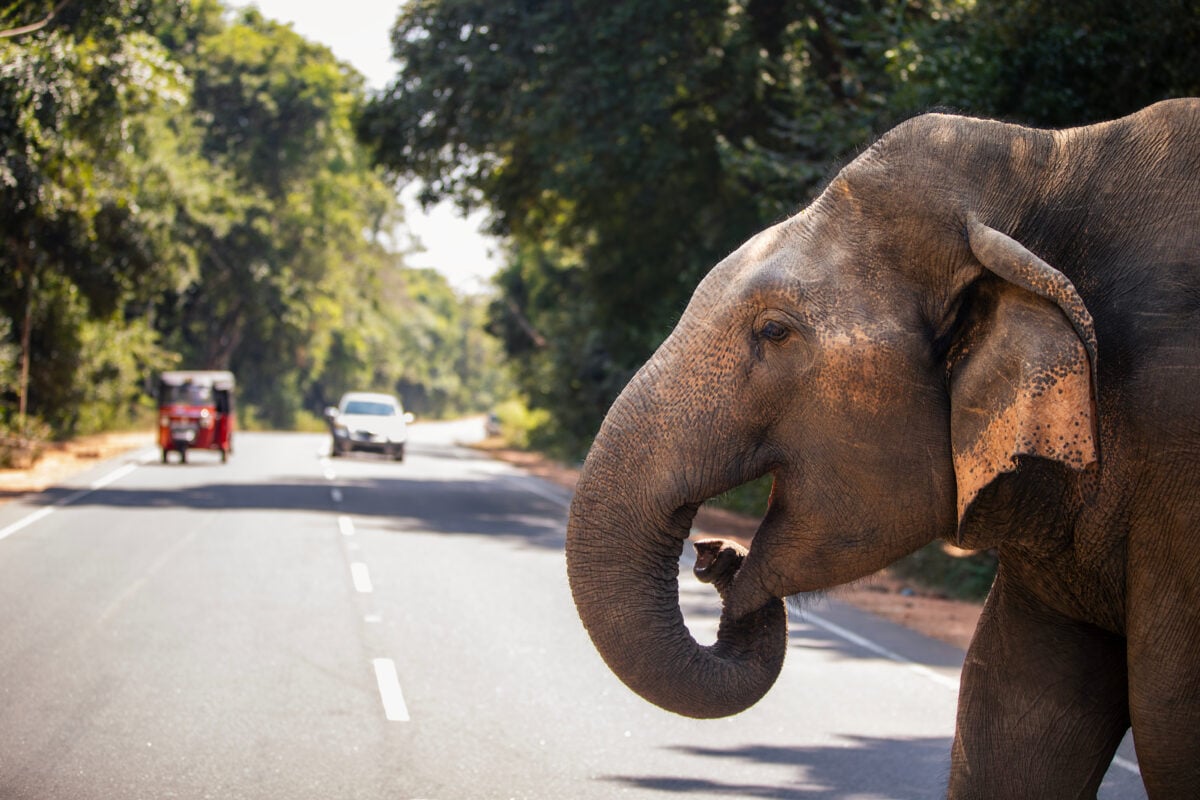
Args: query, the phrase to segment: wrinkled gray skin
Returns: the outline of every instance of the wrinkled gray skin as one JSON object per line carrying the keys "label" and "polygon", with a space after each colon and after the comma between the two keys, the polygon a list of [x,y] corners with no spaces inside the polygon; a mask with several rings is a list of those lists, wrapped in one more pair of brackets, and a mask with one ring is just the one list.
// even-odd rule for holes
{"label": "wrinkled gray skin", "polygon": [[[1124,732],[1132,723],[1143,777],[1152,797],[1200,797],[1200,215],[1200,101],[1161,103],[1116,122],[1062,131],[1042,131],[955,116],[927,115],[901,125],[844,169],[809,209],[756,236],[712,270],[699,287],[677,327],[612,406],[586,462],[570,514],[567,555],[570,582],[581,618],[606,662],[632,689],[669,710],[699,718],[734,714],[758,701],[778,675],[787,642],[782,598],[860,579],[936,538],[999,552],[1001,566],[964,666],[950,788],[952,797],[1070,797],[1093,796]],[[702,546],[697,571],[720,590],[724,608],[718,644],[700,647],[684,628],[677,597],[678,557],[699,503],[766,472],[775,475],[774,499],[748,553],[720,541]]]}

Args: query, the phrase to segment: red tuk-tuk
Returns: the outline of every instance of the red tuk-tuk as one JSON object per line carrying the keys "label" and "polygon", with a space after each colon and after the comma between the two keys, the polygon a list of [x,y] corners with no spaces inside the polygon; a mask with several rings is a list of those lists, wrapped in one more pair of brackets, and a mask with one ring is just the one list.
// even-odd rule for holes
{"label": "red tuk-tuk", "polygon": [[169,451],[179,452],[181,463],[186,463],[188,449],[218,450],[223,464],[232,452],[232,438],[235,425],[233,398],[235,383],[233,374],[228,371],[170,371],[160,375],[158,399],[159,413],[159,441],[163,463],[167,463]]}

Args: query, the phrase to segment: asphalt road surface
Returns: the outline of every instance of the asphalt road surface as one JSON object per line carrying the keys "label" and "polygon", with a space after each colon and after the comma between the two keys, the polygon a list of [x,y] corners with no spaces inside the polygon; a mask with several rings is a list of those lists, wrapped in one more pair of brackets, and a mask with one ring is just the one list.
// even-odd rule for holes
{"label": "asphalt road surface", "polygon": [[[164,798],[397,799],[580,798],[931,798],[944,794],[961,652],[831,601],[817,602],[792,620],[792,644],[780,681],[759,705],[731,719],[695,722],[660,711],[628,692],[604,666],[582,630],[569,597],[562,553],[567,492],[452,443],[475,434],[475,426],[417,424],[405,463],[371,456],[329,459],[327,436],[240,433],[228,465],[206,452],[163,466],[152,448],[101,464],[48,492],[0,505],[0,796],[3,800]],[[715,638],[717,595],[693,580],[685,564],[680,596],[690,626],[701,641]],[[1106,798],[1144,798],[1128,741],[1100,796]]]}

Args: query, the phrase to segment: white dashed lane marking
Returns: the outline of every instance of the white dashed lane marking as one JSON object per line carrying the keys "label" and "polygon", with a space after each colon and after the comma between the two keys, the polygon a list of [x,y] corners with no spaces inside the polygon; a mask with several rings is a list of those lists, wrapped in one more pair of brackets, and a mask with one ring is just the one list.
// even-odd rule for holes
{"label": "white dashed lane marking", "polygon": [[[385,717],[388,721],[409,722],[410,718],[394,663],[390,658],[374,658],[372,664]],[[374,592],[367,563],[353,560],[350,564],[351,576],[355,590],[361,594],[368,594]],[[337,526],[340,534],[345,540],[346,552],[357,553],[361,551],[359,544],[348,538],[356,536],[356,528],[352,518],[345,514],[337,516]],[[331,483],[337,479],[336,471],[326,458],[321,458],[324,478]],[[335,486],[330,488],[331,499],[336,505],[343,501],[342,489]],[[364,622],[375,625],[383,621],[380,614],[372,612],[364,615]]]}
{"label": "white dashed lane marking", "polygon": [[351,569],[351,573],[355,589],[361,593],[371,593],[373,589],[368,569],[366,564],[362,562],[354,562],[350,564]]}
{"label": "white dashed lane marking", "polygon": [[405,722],[410,721],[409,712],[405,702],[394,663],[391,659],[377,658],[372,661],[380,694],[383,704],[386,720],[391,721],[398,721]]}

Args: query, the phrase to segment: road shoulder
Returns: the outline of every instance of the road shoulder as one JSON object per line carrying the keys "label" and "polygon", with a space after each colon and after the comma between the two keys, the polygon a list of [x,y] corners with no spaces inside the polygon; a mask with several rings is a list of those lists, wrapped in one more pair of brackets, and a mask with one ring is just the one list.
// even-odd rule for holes
{"label": "road shoulder", "polygon": [[68,441],[49,443],[43,455],[32,467],[24,469],[0,469],[0,504],[28,494],[41,492],[57,484],[66,478],[88,469],[103,461],[133,450],[151,446],[156,444],[153,430],[97,434],[80,437]]}

